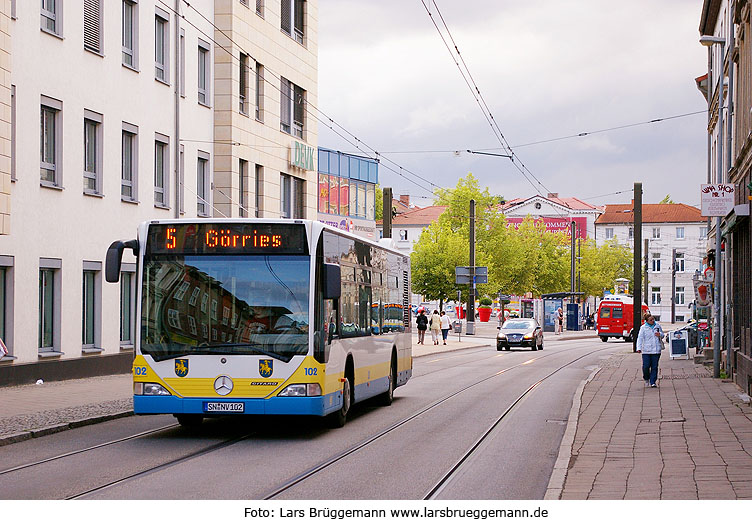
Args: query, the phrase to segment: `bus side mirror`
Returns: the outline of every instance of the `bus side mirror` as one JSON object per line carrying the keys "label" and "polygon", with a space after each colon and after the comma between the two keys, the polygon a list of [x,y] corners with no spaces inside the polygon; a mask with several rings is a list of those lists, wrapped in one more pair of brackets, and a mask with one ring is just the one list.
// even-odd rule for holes
{"label": "bus side mirror", "polygon": [[115,283],[119,281],[120,270],[123,250],[127,247],[131,249],[136,257],[138,254],[138,240],[131,240],[126,242],[120,241],[116,241],[111,244],[107,251],[105,265],[105,277],[107,282]]}
{"label": "bus side mirror", "polygon": [[339,265],[325,263],[323,266],[323,280],[324,278],[323,287],[324,299],[339,299],[341,295],[341,271]]}

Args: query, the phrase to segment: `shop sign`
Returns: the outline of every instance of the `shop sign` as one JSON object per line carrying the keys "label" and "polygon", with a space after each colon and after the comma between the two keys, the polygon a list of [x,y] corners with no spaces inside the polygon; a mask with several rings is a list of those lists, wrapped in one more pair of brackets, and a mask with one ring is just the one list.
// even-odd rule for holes
{"label": "shop sign", "polygon": [[314,155],[314,148],[305,144],[295,141],[294,141],[291,147],[290,152],[291,157],[290,162],[291,165],[307,171],[315,170]]}
{"label": "shop sign", "polygon": [[701,184],[701,212],[703,217],[724,217],[734,209],[735,186],[732,184]]}

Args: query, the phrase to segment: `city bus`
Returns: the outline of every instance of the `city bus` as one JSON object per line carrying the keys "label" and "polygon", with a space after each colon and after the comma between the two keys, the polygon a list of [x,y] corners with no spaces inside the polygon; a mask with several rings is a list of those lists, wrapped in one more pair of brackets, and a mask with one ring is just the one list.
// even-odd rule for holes
{"label": "city bus", "polygon": [[123,250],[131,249],[137,257],[135,355],[133,368],[135,414],[173,414],[182,426],[199,425],[204,417],[237,414],[313,415],[326,418],[332,427],[342,427],[353,404],[376,396],[382,405],[391,405],[395,388],[404,385],[412,375],[410,259],[382,242],[378,244],[314,221],[250,219],[175,220],[146,221],[139,226],[137,239],[113,242],[106,255],[106,280],[113,283],[119,280]]}

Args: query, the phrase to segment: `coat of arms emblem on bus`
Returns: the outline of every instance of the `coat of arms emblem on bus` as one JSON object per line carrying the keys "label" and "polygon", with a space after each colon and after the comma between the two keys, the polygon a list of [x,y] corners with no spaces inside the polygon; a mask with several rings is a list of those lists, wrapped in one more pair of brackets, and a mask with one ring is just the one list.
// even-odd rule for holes
{"label": "coat of arms emblem on bus", "polygon": [[268,378],[272,376],[273,370],[273,360],[269,359],[263,359],[259,361],[259,372],[261,377]]}
{"label": "coat of arms emblem on bus", "polygon": [[188,359],[175,359],[175,374],[179,377],[184,377],[188,375],[189,369],[189,363]]}

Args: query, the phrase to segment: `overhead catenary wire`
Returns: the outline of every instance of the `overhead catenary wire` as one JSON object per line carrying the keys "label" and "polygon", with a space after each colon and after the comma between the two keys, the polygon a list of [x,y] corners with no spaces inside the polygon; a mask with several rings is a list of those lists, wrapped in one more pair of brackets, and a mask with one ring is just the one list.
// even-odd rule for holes
{"label": "overhead catenary wire", "polygon": [[[375,149],[369,146],[355,135],[307,100],[302,105],[307,113],[327,127],[341,138],[364,154],[367,158],[378,161],[385,168],[432,195],[436,195],[433,190],[411,179],[402,172],[405,172],[435,188],[439,188],[440,186],[382,155]],[[230,56],[232,61],[240,63],[240,57],[236,58],[230,49],[218,42],[213,36],[208,34],[203,30],[169,5],[163,0],[158,0],[161,4],[209,39],[216,45]],[[240,50],[246,56],[258,63],[255,57],[242,47],[187,0],[182,1],[199,16],[219,32]],[[353,138],[354,142],[334,129],[335,125]],[[265,71],[277,79],[283,78],[265,66]],[[398,167],[398,171],[387,166],[380,160],[384,160]],[[281,88],[269,82],[269,84],[283,95]],[[308,108],[313,108],[325,118],[322,118]],[[367,152],[360,146],[361,144],[372,153]],[[248,67],[249,71],[256,73],[252,68]]]}
{"label": "overhead catenary wire", "polygon": [[[559,137],[535,141],[511,146],[514,148],[524,147],[575,138],[585,137],[590,135],[608,132],[638,126],[658,123],[670,120],[707,113],[707,109],[704,110],[691,112],[665,117],[656,118],[645,121],[610,127],[598,130],[582,132]],[[459,147],[452,149],[409,150],[382,151],[383,154],[458,154],[466,151],[469,148],[463,147]],[[505,150],[505,148],[476,148],[470,148],[476,151],[490,151]]]}

